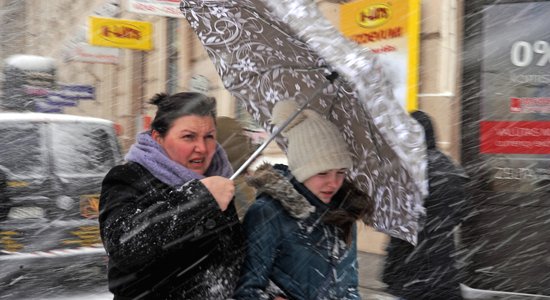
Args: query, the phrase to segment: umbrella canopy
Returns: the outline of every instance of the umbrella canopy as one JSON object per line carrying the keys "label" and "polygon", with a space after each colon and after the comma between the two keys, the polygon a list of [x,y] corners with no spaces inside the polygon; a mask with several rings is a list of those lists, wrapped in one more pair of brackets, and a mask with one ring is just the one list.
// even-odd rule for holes
{"label": "umbrella canopy", "polygon": [[[212,60],[226,88],[237,100],[242,102],[255,120],[270,133],[274,129],[270,123],[272,107],[278,100],[293,99],[299,103],[309,102],[308,108],[316,110],[339,127],[354,156],[354,165],[349,177],[358,188],[368,193],[374,199],[375,213],[367,222],[380,231],[415,244],[420,225],[419,221],[423,214],[422,199],[426,191],[426,152],[422,127],[409,116],[393,97],[392,89],[374,55],[345,39],[321,14],[314,3],[307,0],[278,1],[262,0],[184,0],[181,4],[182,11]],[[286,151],[285,139],[278,137],[277,142]],[[336,80],[334,74],[340,74]]]}

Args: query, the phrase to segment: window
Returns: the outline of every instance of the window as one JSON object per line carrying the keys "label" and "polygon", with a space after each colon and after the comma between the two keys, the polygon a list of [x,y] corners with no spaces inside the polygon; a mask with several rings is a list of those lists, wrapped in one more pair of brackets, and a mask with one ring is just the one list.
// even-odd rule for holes
{"label": "window", "polygon": [[115,165],[115,159],[109,127],[94,124],[78,123],[59,123],[52,126],[52,138],[54,153],[54,167],[56,173],[69,174],[87,174],[91,173],[100,174],[106,173],[111,168]]}
{"label": "window", "polygon": [[45,156],[47,152],[44,149],[41,132],[39,124],[19,123],[0,123],[0,155],[0,165],[5,168],[14,176],[23,177],[40,177],[45,175],[47,169]]}

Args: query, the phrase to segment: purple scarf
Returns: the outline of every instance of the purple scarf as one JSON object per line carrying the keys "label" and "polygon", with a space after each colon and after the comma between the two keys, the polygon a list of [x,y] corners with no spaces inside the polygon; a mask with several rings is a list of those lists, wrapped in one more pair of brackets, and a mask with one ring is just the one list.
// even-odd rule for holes
{"label": "purple scarf", "polygon": [[193,179],[202,179],[208,176],[222,176],[228,178],[233,174],[233,170],[225,152],[221,146],[217,144],[216,150],[211,163],[204,176],[197,173],[170,159],[162,148],[152,137],[150,131],[139,133],[136,142],[131,147],[124,160],[135,162],[143,166],[154,176],[161,181],[171,186],[176,186],[181,185]]}

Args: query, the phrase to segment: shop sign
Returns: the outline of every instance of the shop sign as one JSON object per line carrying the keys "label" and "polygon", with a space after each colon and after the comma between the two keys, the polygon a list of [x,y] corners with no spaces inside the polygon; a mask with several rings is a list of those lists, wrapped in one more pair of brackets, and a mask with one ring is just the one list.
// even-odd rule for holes
{"label": "shop sign", "polygon": [[[87,24],[82,24],[77,27],[66,42],[64,47],[62,50],[62,55],[65,62],[72,61],[78,61],[82,62],[95,63],[118,64],[119,60],[119,50],[117,49],[104,47],[95,47],[88,44],[87,34],[88,30]],[[120,0],[108,0],[105,1],[93,11],[93,15],[105,17],[114,17],[120,13]]]}
{"label": "shop sign", "polygon": [[132,20],[108,18],[89,16],[89,33],[88,38],[91,45],[120,48],[124,48],[140,50],[152,50],[152,23]]}
{"label": "shop sign", "polygon": [[487,154],[550,154],[550,122],[530,121],[482,121],[480,124],[480,152]]}
{"label": "shop sign", "polygon": [[501,3],[497,5],[487,5],[483,10],[482,35],[481,94],[479,132],[479,152],[483,161],[483,173],[488,175],[489,191],[532,192],[550,188],[550,33],[545,26],[539,26],[550,14],[550,2],[525,2],[523,3]]}
{"label": "shop sign", "polygon": [[63,113],[63,106],[51,104],[45,99],[39,98],[41,99],[35,99],[35,110],[36,112],[49,113]]}
{"label": "shop sign", "polygon": [[394,95],[404,108],[410,111],[417,109],[417,97],[418,75],[420,4],[418,0],[390,0],[382,2],[378,0],[357,0],[340,6],[340,30],[347,37],[355,42],[368,48],[373,52],[378,54],[384,65],[392,74],[391,79],[394,86]]}
{"label": "shop sign", "polygon": [[177,18],[183,18],[183,15],[180,9],[180,0],[128,0],[128,10],[131,12],[141,14],[146,14],[162,16]]}
{"label": "shop sign", "polygon": [[550,97],[510,97],[510,112],[517,113],[541,113],[550,114]]}
{"label": "shop sign", "polygon": [[81,84],[58,84],[58,92],[63,95],[63,97],[70,99],[83,100],[95,100],[95,87],[91,85]]}
{"label": "shop sign", "polygon": [[64,53],[63,53],[65,61],[76,61],[92,63],[117,64],[119,63],[120,51],[118,48],[103,47],[99,47],[90,45],[85,42],[81,42],[65,49]]}
{"label": "shop sign", "polygon": [[54,92],[50,92],[47,97],[46,99],[46,103],[51,106],[67,106],[74,107],[78,105],[78,100],[72,98],[68,98],[63,95],[62,93]]}

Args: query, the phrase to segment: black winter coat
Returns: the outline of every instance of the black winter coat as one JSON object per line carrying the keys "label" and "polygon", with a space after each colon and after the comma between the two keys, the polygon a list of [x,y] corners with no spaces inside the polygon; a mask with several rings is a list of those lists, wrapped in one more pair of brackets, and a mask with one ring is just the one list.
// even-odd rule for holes
{"label": "black winter coat", "polygon": [[244,239],[242,229],[233,204],[223,213],[219,208],[216,201],[200,181],[192,180],[177,188],[172,188],[157,179],[143,167],[136,163],[130,162],[113,168],[106,176],[103,182],[100,203],[100,227],[103,244],[109,255],[109,289],[115,295],[115,299],[224,299],[230,297],[237,281],[243,254]]}
{"label": "black winter coat", "polygon": [[415,247],[405,241],[392,237],[388,246],[385,266],[382,280],[388,285],[389,292],[393,294],[409,300],[443,300],[461,299],[458,272],[455,266],[455,258],[454,229],[465,217],[468,198],[465,191],[465,185],[468,179],[463,170],[455,165],[449,157],[434,148],[428,150],[428,166],[429,196],[423,201],[427,213],[425,226],[418,236],[418,245]]}

